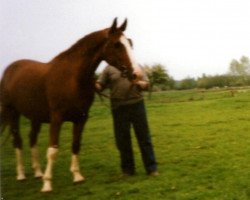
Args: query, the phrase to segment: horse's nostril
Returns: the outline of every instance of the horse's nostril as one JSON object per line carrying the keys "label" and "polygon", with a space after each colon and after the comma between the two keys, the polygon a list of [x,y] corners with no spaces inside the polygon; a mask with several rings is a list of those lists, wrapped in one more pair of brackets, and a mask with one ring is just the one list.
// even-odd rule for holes
{"label": "horse's nostril", "polygon": [[132,78],[134,81],[137,77],[137,74],[136,73],[132,73]]}

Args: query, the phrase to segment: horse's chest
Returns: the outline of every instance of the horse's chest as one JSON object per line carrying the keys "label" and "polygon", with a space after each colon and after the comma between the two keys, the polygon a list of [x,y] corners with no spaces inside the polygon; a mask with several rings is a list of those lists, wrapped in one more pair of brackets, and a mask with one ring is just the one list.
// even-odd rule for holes
{"label": "horse's chest", "polygon": [[49,85],[47,90],[48,92],[48,99],[52,101],[58,102],[59,101],[63,101],[75,103],[78,101],[78,102],[87,101],[93,97],[94,91],[92,86],[90,87],[80,87],[76,80],[72,78],[71,79],[63,81],[59,81],[55,82],[54,83]]}
{"label": "horse's chest", "polygon": [[65,120],[74,121],[78,121],[84,119],[88,116],[89,109],[93,101],[93,98],[88,98],[84,97],[86,98],[78,98],[77,100],[73,101],[69,101],[68,103],[61,107],[61,113]]}

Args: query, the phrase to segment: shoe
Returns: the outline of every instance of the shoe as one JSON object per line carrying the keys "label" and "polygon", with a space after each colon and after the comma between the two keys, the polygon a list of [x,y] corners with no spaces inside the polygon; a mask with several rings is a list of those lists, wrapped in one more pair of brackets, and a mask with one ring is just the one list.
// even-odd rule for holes
{"label": "shoe", "polygon": [[128,178],[134,176],[136,174],[128,173],[124,173],[124,172],[118,177],[122,179],[124,178]]}
{"label": "shoe", "polygon": [[154,177],[156,177],[160,175],[158,171],[153,171],[151,172],[147,175]]}
{"label": "shoe", "polygon": [[131,172],[130,173],[126,172],[123,172],[122,176],[125,177],[127,177],[135,175],[135,173]]}

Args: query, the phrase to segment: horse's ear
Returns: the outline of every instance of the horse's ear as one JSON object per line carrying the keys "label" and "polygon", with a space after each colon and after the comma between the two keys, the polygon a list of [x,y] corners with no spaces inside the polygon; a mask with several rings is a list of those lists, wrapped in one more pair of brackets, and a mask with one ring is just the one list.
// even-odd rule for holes
{"label": "horse's ear", "polygon": [[127,18],[126,18],[122,25],[121,25],[119,29],[122,31],[125,31],[127,26]]}
{"label": "horse's ear", "polygon": [[113,23],[109,31],[110,34],[114,33],[117,29],[117,16],[113,21]]}

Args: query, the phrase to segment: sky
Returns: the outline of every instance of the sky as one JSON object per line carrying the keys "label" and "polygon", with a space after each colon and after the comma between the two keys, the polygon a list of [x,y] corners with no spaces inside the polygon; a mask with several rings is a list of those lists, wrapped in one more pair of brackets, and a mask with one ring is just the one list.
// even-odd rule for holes
{"label": "sky", "polygon": [[[31,59],[43,62],[47,62],[60,53],[68,48],[82,37],[91,32],[110,27],[114,18],[118,16],[118,23],[122,23],[126,17],[129,23],[125,32],[126,36],[133,39],[134,47],[134,52],[137,62],[144,65],[162,64],[174,79],[179,80],[189,77],[199,77],[203,74],[214,75],[227,73],[232,59],[239,59],[243,56],[250,57],[250,0],[89,0],[45,0],[0,0],[0,75],[11,62],[21,59]],[[102,63],[98,70],[101,71],[106,63]]]}

